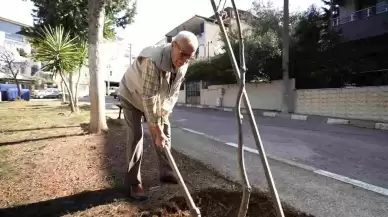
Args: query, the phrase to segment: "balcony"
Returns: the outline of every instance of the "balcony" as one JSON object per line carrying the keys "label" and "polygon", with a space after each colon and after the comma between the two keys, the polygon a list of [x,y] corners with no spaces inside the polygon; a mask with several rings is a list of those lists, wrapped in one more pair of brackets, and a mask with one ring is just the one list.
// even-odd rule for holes
{"label": "balcony", "polygon": [[332,19],[332,24],[333,28],[341,33],[346,40],[356,40],[364,38],[376,36],[388,33],[388,2],[384,2],[376,5],[376,6],[363,9],[364,10],[357,11],[346,16],[341,16],[337,18]]}

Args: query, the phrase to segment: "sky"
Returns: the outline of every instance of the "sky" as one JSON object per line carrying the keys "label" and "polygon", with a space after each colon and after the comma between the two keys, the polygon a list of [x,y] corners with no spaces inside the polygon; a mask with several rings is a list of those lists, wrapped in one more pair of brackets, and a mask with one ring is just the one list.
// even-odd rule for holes
{"label": "sky", "polygon": [[[119,28],[117,32],[119,36],[123,37],[125,41],[132,44],[132,52],[135,56],[143,48],[154,44],[163,39],[165,34],[188,19],[195,15],[199,15],[208,17],[212,15],[212,7],[209,0],[138,0],[137,10],[137,14],[135,18],[135,22],[129,26],[124,30]],[[2,17],[31,25],[33,21],[31,15],[33,4],[28,0],[0,0],[0,17]],[[290,12],[306,10],[311,4],[322,5],[321,0],[289,0],[290,4]],[[246,10],[251,7],[253,0],[234,0],[238,9]],[[283,0],[270,0],[277,7],[283,7]],[[228,0],[227,6],[231,6],[230,0]],[[218,0],[214,1],[218,4]]]}

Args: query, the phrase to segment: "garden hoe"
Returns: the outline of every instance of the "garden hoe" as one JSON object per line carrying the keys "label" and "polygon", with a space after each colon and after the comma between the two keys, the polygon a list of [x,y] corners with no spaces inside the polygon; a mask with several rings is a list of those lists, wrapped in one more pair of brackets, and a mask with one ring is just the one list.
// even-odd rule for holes
{"label": "garden hoe", "polygon": [[[172,155],[170,150],[168,146],[164,145],[163,146],[163,150],[165,153],[169,162],[170,166],[171,166],[174,173],[184,194],[186,201],[190,209],[191,216],[194,217],[201,217],[200,211],[196,206],[193,200],[187,187],[184,182],[184,181]],[[152,138],[154,141],[154,137],[152,133],[151,132]]]}
{"label": "garden hoe", "polygon": [[171,153],[169,148],[166,146],[163,147],[163,148],[167,156],[169,162],[181,187],[184,193],[185,198],[188,205],[190,209],[191,216],[194,217],[201,217],[200,211],[199,210],[196,206],[192,198],[188,189],[187,188],[177,166]]}

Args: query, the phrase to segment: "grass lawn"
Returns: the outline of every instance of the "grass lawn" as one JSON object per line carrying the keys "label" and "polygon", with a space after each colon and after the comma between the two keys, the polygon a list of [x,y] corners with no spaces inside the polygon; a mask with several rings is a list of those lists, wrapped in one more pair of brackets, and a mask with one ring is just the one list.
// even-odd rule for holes
{"label": "grass lawn", "polygon": [[[141,204],[132,203],[126,196],[127,189],[123,183],[125,171],[125,127],[122,120],[109,120],[109,132],[102,135],[87,135],[87,124],[89,120],[89,112],[87,108],[83,108],[78,114],[70,114],[67,107],[63,106],[58,102],[0,102],[0,216],[4,217],[9,216],[21,217],[28,216],[140,216],[146,217],[161,216],[188,216],[186,204],[180,193],[179,186],[161,185],[158,179],[156,155],[150,145],[150,141],[146,137],[145,148],[145,154],[142,167],[144,186],[151,198],[147,203]],[[189,188],[193,193],[196,204],[200,207],[202,216],[216,217],[227,216],[236,216],[241,196],[240,187],[236,183],[230,182],[200,163],[174,151],[173,155]],[[257,192],[252,195],[249,216],[275,216],[272,206],[265,194]],[[308,216],[285,206],[288,216]]]}

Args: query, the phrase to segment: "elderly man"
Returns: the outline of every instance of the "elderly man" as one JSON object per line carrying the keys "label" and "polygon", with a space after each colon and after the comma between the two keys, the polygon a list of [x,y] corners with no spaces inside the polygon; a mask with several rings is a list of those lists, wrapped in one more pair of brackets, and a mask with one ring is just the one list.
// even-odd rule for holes
{"label": "elderly man", "polygon": [[130,187],[130,195],[134,200],[143,201],[147,199],[144,193],[142,185],[140,168],[143,152],[143,131],[141,121],[142,117],[144,116],[149,128],[158,155],[159,163],[159,178],[162,183],[178,184],[166,156],[163,150],[163,146],[171,147],[171,141],[169,117],[178,98],[180,87],[183,81],[188,66],[188,62],[198,48],[198,42],[197,38],[193,33],[186,31],[181,31],[172,42],[166,45],[148,47],[141,51],[136,60],[126,72],[120,84],[119,95],[128,129],[126,153],[127,157],[127,174],[126,179]]}

